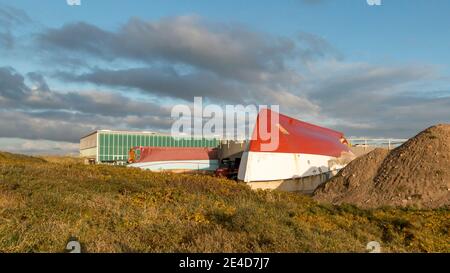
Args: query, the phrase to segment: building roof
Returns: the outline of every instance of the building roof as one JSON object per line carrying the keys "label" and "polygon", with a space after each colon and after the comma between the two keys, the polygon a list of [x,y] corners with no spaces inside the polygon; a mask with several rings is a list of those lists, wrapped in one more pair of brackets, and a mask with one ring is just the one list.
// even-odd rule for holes
{"label": "building roof", "polygon": [[[149,131],[140,131],[120,130],[111,130],[104,129],[100,130],[97,130],[90,133],[86,135],[81,137],[80,139],[83,139],[92,135],[96,134],[100,132],[108,133],[127,134],[144,135],[148,135],[167,136],[172,136],[168,133],[164,133]],[[216,139],[218,138],[212,137],[204,137],[203,138],[208,139]],[[201,138],[203,137],[193,137],[194,138]],[[178,136],[181,137],[185,137],[183,136]],[[191,137],[189,136],[184,136],[187,137]]]}
{"label": "building roof", "polygon": [[131,134],[148,135],[170,135],[156,132],[148,131],[139,131],[121,130],[113,130],[103,129],[101,130],[96,130],[88,134],[81,137],[81,139],[85,138],[94,134],[96,134],[100,132],[111,133]]}

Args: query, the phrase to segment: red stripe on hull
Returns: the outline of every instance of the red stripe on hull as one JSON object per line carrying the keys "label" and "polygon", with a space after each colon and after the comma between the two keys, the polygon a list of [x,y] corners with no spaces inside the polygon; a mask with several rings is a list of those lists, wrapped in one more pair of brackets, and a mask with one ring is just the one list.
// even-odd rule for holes
{"label": "red stripe on hull", "polygon": [[[249,151],[255,152],[297,153],[323,155],[336,157],[340,157],[343,152],[349,152],[349,147],[341,142],[345,139],[343,133],[330,129],[322,127],[301,121],[288,116],[277,113],[268,109],[262,109],[258,115],[256,124],[252,139],[250,142]],[[275,150],[265,148],[270,142],[264,134],[265,131],[271,134],[272,130],[278,130],[279,144]],[[278,123],[274,123],[271,115],[278,115]],[[267,129],[260,129],[260,125],[267,126]]]}
{"label": "red stripe on hull", "polygon": [[195,160],[218,160],[218,154],[217,149],[212,148],[208,148],[172,147],[139,147],[140,153],[140,158],[138,163],[146,162],[165,161]]}

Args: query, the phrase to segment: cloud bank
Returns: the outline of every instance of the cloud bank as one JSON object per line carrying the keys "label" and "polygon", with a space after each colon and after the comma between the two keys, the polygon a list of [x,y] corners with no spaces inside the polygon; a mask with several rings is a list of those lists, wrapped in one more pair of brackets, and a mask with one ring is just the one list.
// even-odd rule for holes
{"label": "cloud bank", "polygon": [[[41,28],[31,36],[27,50],[35,52],[38,57],[33,70],[19,70],[14,63],[0,64],[0,138],[16,138],[71,143],[76,143],[81,136],[93,130],[102,128],[125,129],[167,130],[171,127],[170,106],[176,103],[192,103],[194,96],[202,96],[206,102],[221,104],[279,104],[281,111],[301,119],[342,130],[348,135],[396,137],[409,137],[420,130],[435,123],[448,122],[450,115],[450,94],[447,80],[442,76],[441,68],[432,64],[375,64],[348,61],[343,53],[322,37],[302,31],[291,37],[274,36],[239,24],[211,22],[195,15],[164,18],[150,21],[132,17],[116,29],[107,29],[85,22],[72,22],[57,28]],[[14,33],[16,26],[34,23],[26,14],[17,9],[0,7],[0,50],[20,55]],[[322,1],[304,1],[310,3]]]}

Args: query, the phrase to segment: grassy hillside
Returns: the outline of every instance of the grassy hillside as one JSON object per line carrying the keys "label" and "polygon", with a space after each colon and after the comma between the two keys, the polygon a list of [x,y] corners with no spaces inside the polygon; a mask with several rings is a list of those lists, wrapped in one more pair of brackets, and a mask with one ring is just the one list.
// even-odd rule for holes
{"label": "grassy hillside", "polygon": [[450,252],[448,243],[450,226],[450,214],[448,209],[424,210],[386,208],[374,210],[362,210],[352,206],[335,206],[319,204],[310,198],[296,194],[273,191],[252,191],[247,186],[231,181],[206,176],[159,174],[123,167],[101,166],[86,166],[76,162],[56,163],[33,158],[0,153],[0,252],[63,252],[68,239],[73,236],[78,238],[87,252],[364,252],[367,242],[374,240],[379,241],[384,252]]}
{"label": "grassy hillside", "polygon": [[46,155],[44,156],[40,156],[38,157],[50,163],[69,164],[83,164],[85,160],[79,157],[64,156],[50,155]]}

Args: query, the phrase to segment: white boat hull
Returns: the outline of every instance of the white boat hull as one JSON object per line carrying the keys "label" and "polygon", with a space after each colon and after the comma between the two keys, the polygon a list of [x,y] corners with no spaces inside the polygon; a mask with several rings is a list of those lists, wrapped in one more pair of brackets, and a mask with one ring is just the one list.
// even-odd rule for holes
{"label": "white boat hull", "polygon": [[244,152],[241,162],[238,174],[238,179],[245,182],[273,181],[293,179],[326,174],[337,170],[344,166],[330,164],[337,158],[330,156],[306,154],[284,153],[262,152],[253,152]]}
{"label": "white boat hull", "polygon": [[150,162],[134,163],[127,166],[134,167],[157,172],[166,171],[182,172],[203,171],[215,171],[218,167],[218,160],[185,160],[181,161],[158,161]]}

